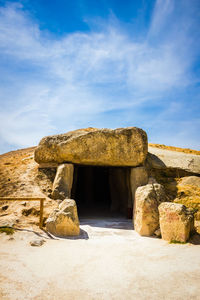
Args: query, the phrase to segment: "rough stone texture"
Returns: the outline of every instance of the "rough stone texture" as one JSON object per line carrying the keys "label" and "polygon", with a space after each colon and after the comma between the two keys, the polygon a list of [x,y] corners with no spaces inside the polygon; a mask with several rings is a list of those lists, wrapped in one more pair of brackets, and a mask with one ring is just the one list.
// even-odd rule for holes
{"label": "rough stone texture", "polygon": [[52,214],[51,214],[47,220],[46,225],[46,229],[52,234],[56,236],[62,237],[69,236],[76,236],[80,234],[79,221],[77,211],[76,203],[74,200],[70,199],[66,199],[62,201],[63,202],[59,205],[59,209],[55,209]]}
{"label": "rough stone texture", "polygon": [[172,203],[168,202],[165,202],[160,204],[159,208],[160,222],[160,226],[162,238],[163,239],[170,242],[185,242],[189,239],[190,233],[193,230],[194,226],[194,218],[191,212],[187,210],[185,206],[181,204]]}
{"label": "rough stone texture", "polygon": [[161,184],[155,183],[154,182],[153,187],[155,191],[158,204],[159,204],[167,200],[167,196],[164,188]]}
{"label": "rough stone texture", "polygon": [[149,166],[156,169],[162,169],[171,168],[178,169],[193,173],[200,174],[200,155],[188,154],[182,152],[178,152],[174,151],[161,149],[152,147],[149,147],[148,152],[147,161]]}
{"label": "rough stone texture", "polygon": [[42,166],[48,165],[59,164],[65,162],[69,162],[79,164],[106,166],[137,166],[143,163],[146,158],[148,145],[147,142],[147,135],[143,130],[135,127],[127,127],[129,128],[109,129],[99,129],[91,128],[72,131],[64,134],[45,137],[41,140],[35,151],[35,161]]}
{"label": "rough stone texture", "polygon": [[150,176],[148,180],[148,184],[153,184],[158,183],[156,179],[154,177]]}
{"label": "rough stone texture", "polygon": [[12,228],[16,223],[18,223],[19,220],[17,216],[14,215],[14,213],[10,214],[2,214],[0,218],[0,227],[8,227]]}
{"label": "rough stone texture", "polygon": [[53,185],[52,194],[52,198],[55,199],[61,199],[70,198],[71,196],[71,191],[73,182],[73,178],[74,166],[71,164],[62,164],[58,166],[56,176]]}
{"label": "rough stone texture", "polygon": [[133,215],[134,217],[135,205],[135,195],[136,189],[140,186],[146,185],[148,182],[148,174],[145,167],[138,167],[134,168],[131,168],[130,175],[130,180],[131,192],[132,196],[131,203],[129,203],[128,207],[133,207]]}
{"label": "rough stone texture", "polygon": [[199,187],[200,189],[200,177],[196,176],[187,176],[183,178],[182,178],[179,184],[181,186],[187,185],[191,185],[197,187]]}
{"label": "rough stone texture", "polygon": [[140,235],[145,236],[152,236],[154,233],[159,227],[159,216],[158,207],[161,202],[166,200],[165,192],[163,186],[159,184],[148,184],[144,186],[142,186],[137,188],[135,195],[135,220],[134,225],[135,229]]}
{"label": "rough stone texture", "polygon": [[177,183],[176,187],[177,191],[175,200],[174,201],[175,203],[179,203],[184,205],[188,208],[191,208],[197,210],[195,214],[195,220],[200,220],[200,177],[194,176],[186,176],[188,177],[181,178]]}

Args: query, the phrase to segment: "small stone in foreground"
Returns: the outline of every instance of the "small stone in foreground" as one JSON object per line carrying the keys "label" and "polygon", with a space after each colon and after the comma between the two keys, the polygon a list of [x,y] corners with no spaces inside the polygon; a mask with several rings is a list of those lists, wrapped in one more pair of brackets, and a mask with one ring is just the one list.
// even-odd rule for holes
{"label": "small stone in foreground", "polygon": [[46,241],[43,239],[36,239],[31,241],[30,240],[30,245],[33,246],[42,246]]}

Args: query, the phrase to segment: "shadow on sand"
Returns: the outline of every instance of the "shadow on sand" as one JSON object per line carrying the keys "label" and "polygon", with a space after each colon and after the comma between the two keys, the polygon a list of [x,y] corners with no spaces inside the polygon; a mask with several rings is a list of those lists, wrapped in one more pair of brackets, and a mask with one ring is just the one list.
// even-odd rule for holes
{"label": "shadow on sand", "polygon": [[200,245],[200,234],[196,233],[189,239],[189,243],[195,245]]}
{"label": "shadow on sand", "polygon": [[36,235],[41,238],[48,239],[56,240],[65,239],[75,240],[79,239],[83,239],[88,240],[89,238],[89,237],[86,231],[82,229],[80,229],[80,234],[79,236],[75,236],[59,237],[58,235],[58,237],[51,234],[46,230],[43,228],[42,230],[45,235],[39,232],[32,230],[24,228],[20,228],[12,227],[15,231],[19,231],[26,232],[34,233]]}

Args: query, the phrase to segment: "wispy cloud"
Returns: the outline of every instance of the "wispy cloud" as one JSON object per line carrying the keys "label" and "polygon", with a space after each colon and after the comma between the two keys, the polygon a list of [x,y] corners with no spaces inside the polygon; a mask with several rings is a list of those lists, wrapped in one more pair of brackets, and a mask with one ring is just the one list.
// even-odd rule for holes
{"label": "wispy cloud", "polygon": [[[79,33],[71,33],[57,39],[50,34],[41,30],[35,20],[18,4],[8,4],[0,8],[0,54],[1,58],[0,69],[1,81],[0,85],[1,121],[0,135],[2,140],[2,151],[11,147],[24,147],[38,143],[39,139],[44,135],[67,131],[78,127],[95,126],[103,127],[140,126],[147,130],[151,138],[155,138],[155,142],[172,143],[183,146],[198,147],[195,142],[198,133],[193,131],[193,119],[187,120],[185,103],[189,100],[182,94],[187,89],[194,88],[194,83],[198,82],[199,78],[193,71],[194,63],[198,57],[199,43],[195,33],[198,22],[196,14],[191,15],[198,3],[194,0],[191,8],[186,6],[185,1],[180,1],[178,6],[174,0],[157,0],[147,35],[141,40],[137,40],[134,35],[134,24],[132,34],[120,29],[119,25],[115,26],[116,18],[105,24],[102,19],[102,30]],[[180,129],[175,134],[173,127],[178,121],[180,125],[184,121],[175,117],[169,109],[176,103],[184,102],[178,108],[183,111],[187,128],[184,135],[182,125],[176,127]],[[173,131],[175,137],[169,141]],[[163,126],[169,127],[168,132]]]}

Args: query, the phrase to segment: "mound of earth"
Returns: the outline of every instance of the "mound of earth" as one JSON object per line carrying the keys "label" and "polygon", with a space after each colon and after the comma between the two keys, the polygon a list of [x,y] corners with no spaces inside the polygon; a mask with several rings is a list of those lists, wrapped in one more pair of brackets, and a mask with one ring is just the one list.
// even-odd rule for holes
{"label": "mound of earth", "polygon": [[200,151],[196,150],[194,150],[187,148],[183,148],[171,146],[169,146],[162,144],[158,144],[150,143],[148,144],[150,148],[151,147],[152,147],[161,149],[174,151],[179,152],[188,153],[186,154],[191,154],[200,155]]}
{"label": "mound of earth", "polygon": [[[0,155],[0,197],[46,197],[44,213],[44,220],[48,217],[49,213],[57,206],[57,202],[49,198],[48,196],[51,191],[52,185],[55,175],[55,170],[38,170],[38,164],[33,160],[35,147],[34,147],[13,151]],[[17,227],[32,226],[38,226],[39,222],[39,201],[23,201],[0,201],[0,225],[17,225]]]}
{"label": "mound of earth", "polygon": [[[57,207],[58,203],[50,198],[52,191],[52,187],[56,172],[56,168],[42,169],[38,169],[38,165],[34,160],[34,152],[36,147],[29,148],[13,151],[0,155],[0,197],[46,197],[44,213],[46,219],[52,210]],[[193,175],[187,172],[170,169],[161,170],[152,168],[153,169],[148,170],[150,176],[156,178],[157,182],[164,185],[168,196],[168,200],[189,205],[193,203],[192,207],[199,208],[199,194],[196,193],[199,192],[199,186],[194,186],[190,179],[188,182],[183,180],[184,184],[181,184],[181,178]],[[1,221],[5,223],[8,221],[20,227],[27,226],[34,226],[38,225],[39,219],[39,201],[33,202],[24,201],[20,202],[14,201],[10,202],[0,201],[0,211]],[[154,144],[149,144],[152,147],[192,154],[199,155],[200,151],[179,148]]]}

